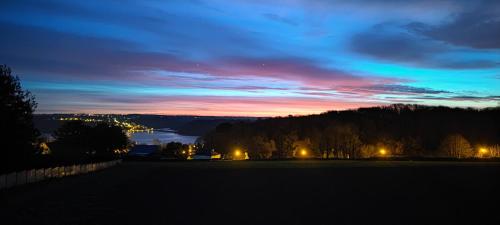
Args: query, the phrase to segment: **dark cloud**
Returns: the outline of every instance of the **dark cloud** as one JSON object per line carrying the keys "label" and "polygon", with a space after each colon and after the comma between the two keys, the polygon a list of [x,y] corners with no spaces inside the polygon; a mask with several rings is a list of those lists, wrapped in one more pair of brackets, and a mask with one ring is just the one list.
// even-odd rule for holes
{"label": "dark cloud", "polygon": [[404,85],[388,84],[384,84],[386,85],[374,85],[366,88],[367,90],[380,91],[390,92],[401,93],[425,94],[438,94],[449,93],[451,92],[440,90],[436,90],[428,88],[415,87]]}
{"label": "dark cloud", "polygon": [[276,14],[269,13],[265,13],[263,14],[262,14],[265,18],[278,22],[294,26],[296,26],[299,24],[293,20]]}
{"label": "dark cloud", "polygon": [[419,30],[418,25],[414,23],[406,26],[401,26],[388,23],[375,25],[369,30],[357,34],[352,37],[350,45],[352,50],[358,53],[382,60],[407,64],[420,67],[433,68],[460,69],[471,69],[494,68],[500,66],[500,60],[495,61],[491,60],[477,59],[463,59],[457,56],[438,57],[443,54],[454,53],[455,49],[441,42],[434,40],[411,31]]}
{"label": "dark cloud", "polygon": [[[443,41],[454,45],[470,47],[480,49],[500,49],[500,10],[485,8],[492,5],[486,5],[471,12],[467,12],[455,15],[451,22],[436,26],[415,22],[408,25],[409,29],[415,32],[426,36],[433,39]],[[500,6],[500,1],[496,3]]]}
{"label": "dark cloud", "polygon": [[498,61],[484,60],[464,60],[460,61],[448,61],[442,62],[440,63],[440,67],[444,68],[457,69],[475,69],[492,68],[499,67],[500,65],[500,60]]}
{"label": "dark cloud", "polygon": [[489,96],[479,96],[461,95],[456,95],[452,96],[422,96],[415,99],[430,100],[443,100],[462,101],[500,101],[500,96],[491,95]]}
{"label": "dark cloud", "polygon": [[87,37],[66,33],[58,32],[46,29],[34,27],[0,23],[3,32],[0,36],[0,43],[12,43],[7,45],[3,45],[0,54],[0,60],[5,63],[24,72],[35,72],[39,74],[59,74],[74,75],[72,74],[92,76],[97,74],[106,75],[113,75],[111,60],[115,58],[110,55],[115,55],[116,49],[135,49],[134,44],[117,40]]}
{"label": "dark cloud", "polygon": [[450,92],[442,90],[437,90],[428,88],[408,86],[409,85],[393,84],[378,84],[374,85],[360,87],[344,87],[344,89],[349,91],[353,93],[378,94],[398,94],[407,95],[428,94],[445,94]]}
{"label": "dark cloud", "polygon": [[430,43],[424,42],[417,37],[415,37],[408,33],[402,32],[393,32],[389,33],[376,26],[371,30],[354,35],[351,41],[351,47],[354,51],[381,59],[395,61],[404,61],[408,62],[419,61],[424,59],[435,53],[441,52],[445,49],[443,47],[434,43]]}

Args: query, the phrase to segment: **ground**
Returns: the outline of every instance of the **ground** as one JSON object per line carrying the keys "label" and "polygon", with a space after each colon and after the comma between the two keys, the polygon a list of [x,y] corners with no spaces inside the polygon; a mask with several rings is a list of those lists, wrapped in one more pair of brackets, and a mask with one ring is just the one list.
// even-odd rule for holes
{"label": "ground", "polygon": [[367,161],[236,161],[232,162],[128,162],[96,173],[65,178],[28,185],[0,192],[0,224],[168,224],[385,224],[500,224],[500,163],[490,162],[415,162]]}

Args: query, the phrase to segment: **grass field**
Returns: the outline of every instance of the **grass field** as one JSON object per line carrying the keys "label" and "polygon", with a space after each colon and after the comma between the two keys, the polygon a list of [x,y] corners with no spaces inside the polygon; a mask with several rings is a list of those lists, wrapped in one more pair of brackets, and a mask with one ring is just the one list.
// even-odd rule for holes
{"label": "grass field", "polygon": [[34,184],[0,192],[0,224],[215,224],[436,224],[500,224],[500,163],[490,162],[432,162],[356,161],[263,161],[235,162],[126,162],[116,167],[95,173]]}

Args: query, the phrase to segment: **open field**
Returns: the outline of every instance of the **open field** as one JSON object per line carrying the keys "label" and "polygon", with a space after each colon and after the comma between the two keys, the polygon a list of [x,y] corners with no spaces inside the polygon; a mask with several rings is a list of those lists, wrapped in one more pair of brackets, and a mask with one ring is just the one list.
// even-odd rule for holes
{"label": "open field", "polygon": [[411,162],[375,161],[262,161],[236,162],[127,162],[119,166],[95,173],[34,184],[0,192],[0,224],[215,224],[465,224],[500,224],[500,163],[490,162]]}

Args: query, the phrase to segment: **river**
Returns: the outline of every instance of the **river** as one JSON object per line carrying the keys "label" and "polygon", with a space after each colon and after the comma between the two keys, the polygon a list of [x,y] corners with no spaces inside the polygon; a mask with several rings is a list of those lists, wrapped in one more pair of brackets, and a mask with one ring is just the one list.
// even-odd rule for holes
{"label": "river", "polygon": [[135,143],[140,144],[153,144],[154,140],[156,139],[163,143],[176,142],[180,142],[184,144],[191,144],[195,142],[198,136],[189,136],[181,135],[177,133],[173,130],[168,128],[163,128],[161,129],[155,129],[154,132],[140,132],[130,133],[130,140]]}

